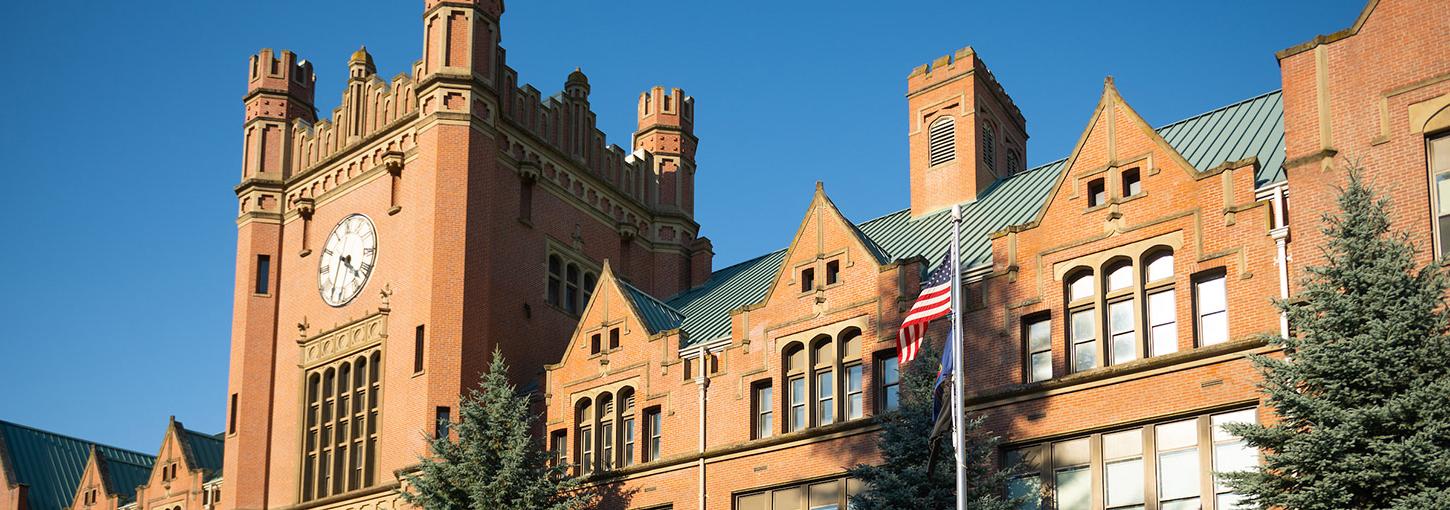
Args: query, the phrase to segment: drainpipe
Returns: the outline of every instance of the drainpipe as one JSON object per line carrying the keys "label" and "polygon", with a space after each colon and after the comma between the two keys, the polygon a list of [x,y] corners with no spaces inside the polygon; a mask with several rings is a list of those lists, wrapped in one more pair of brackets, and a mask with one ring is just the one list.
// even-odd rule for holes
{"label": "drainpipe", "polygon": [[[1286,186],[1279,186],[1273,189],[1272,202],[1274,224],[1269,236],[1276,241],[1276,260],[1279,276],[1280,300],[1289,300],[1289,275],[1287,246],[1289,235],[1289,227],[1287,223],[1285,200]],[[1289,334],[1289,326],[1287,314],[1281,310],[1279,315],[1280,331],[1281,337],[1287,338]]]}
{"label": "drainpipe", "polygon": [[707,501],[706,477],[704,453],[706,449],[707,404],[708,398],[707,390],[709,385],[707,359],[708,349],[700,349],[698,357],[699,376],[698,374],[695,381],[699,389],[699,411],[698,450],[700,454],[697,463],[699,493],[698,497],[699,501],[698,510],[705,510]]}

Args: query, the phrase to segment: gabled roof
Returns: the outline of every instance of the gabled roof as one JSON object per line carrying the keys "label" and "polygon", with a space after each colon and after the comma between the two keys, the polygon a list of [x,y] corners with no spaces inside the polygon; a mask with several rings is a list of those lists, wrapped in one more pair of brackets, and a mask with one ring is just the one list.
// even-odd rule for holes
{"label": "gabled roof", "polygon": [[137,464],[120,460],[112,460],[100,448],[95,451],[109,493],[118,496],[121,505],[134,500],[137,487],[145,483],[149,477],[152,466]]}
{"label": "gabled roof", "polygon": [[134,489],[144,481],[156,459],[152,456],[129,450],[108,446],[5,421],[0,421],[0,454],[5,457],[3,464],[13,470],[14,482],[28,485],[29,510],[58,510],[72,505],[75,493],[88,461],[91,447],[95,447],[105,458],[109,472],[108,477],[113,489],[122,494],[134,494]]}
{"label": "gabled roof", "polygon": [[[1203,172],[1223,163],[1257,157],[1260,166],[1254,180],[1258,188],[1284,180],[1283,116],[1281,91],[1273,91],[1155,129],[1194,168]],[[715,271],[706,283],[665,300],[666,305],[684,314],[681,327],[686,345],[731,334],[730,312],[762,300],[787,254],[784,249]],[[991,234],[1004,228],[1033,220],[1060,175],[1067,160],[1063,159],[1021,172],[995,183],[974,200],[961,204],[963,219],[961,256],[962,268],[972,268],[991,263]],[[949,210],[943,210],[913,219],[908,208],[858,224],[858,229],[873,251],[880,249],[884,259],[902,260],[920,256],[935,264],[949,248]]]}
{"label": "gabled roof", "polygon": [[619,278],[618,282],[625,297],[628,298],[638,317],[651,335],[664,331],[675,329],[680,327],[685,316],[679,311],[653,297],[623,280]]}
{"label": "gabled roof", "polygon": [[177,436],[182,442],[188,458],[189,468],[194,469],[200,469],[204,472],[203,481],[209,481],[221,475],[223,459],[224,441],[217,435],[204,434],[186,429],[180,422],[176,422],[181,433]]}

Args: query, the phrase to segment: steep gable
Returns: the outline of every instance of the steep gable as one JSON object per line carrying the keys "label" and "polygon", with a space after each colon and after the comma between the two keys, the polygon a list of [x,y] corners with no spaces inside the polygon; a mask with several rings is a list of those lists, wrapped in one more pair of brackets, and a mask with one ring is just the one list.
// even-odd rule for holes
{"label": "steep gable", "polygon": [[[4,457],[3,464],[7,470],[7,482],[16,486],[25,485],[28,510],[60,510],[72,506],[78,484],[89,460],[92,446],[103,453],[112,465],[122,463],[149,468],[155,460],[152,456],[128,450],[107,446],[5,421],[0,421],[0,456]],[[125,483],[118,478],[116,483]]]}
{"label": "steep gable", "polygon": [[[618,328],[619,341],[636,333],[636,329],[642,331],[647,338],[678,331],[685,317],[681,312],[621,279],[613,270],[607,259],[595,288],[581,315],[564,356],[558,365],[564,365],[577,356],[590,356],[609,350],[610,330]],[[602,345],[594,345],[596,341]]]}
{"label": "steep gable", "polygon": [[834,284],[832,272],[843,274],[849,271],[860,271],[859,264],[863,264],[874,273],[890,261],[889,254],[844,216],[826,194],[822,183],[817,182],[814,194],[800,225],[785,253],[784,259],[768,292],[757,306],[764,306],[776,300],[803,298],[814,293],[817,301],[823,299],[820,293]]}

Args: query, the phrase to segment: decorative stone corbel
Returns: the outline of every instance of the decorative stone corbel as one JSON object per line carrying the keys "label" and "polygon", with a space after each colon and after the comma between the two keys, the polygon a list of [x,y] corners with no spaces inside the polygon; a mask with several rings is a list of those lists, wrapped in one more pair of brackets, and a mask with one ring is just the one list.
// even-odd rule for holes
{"label": "decorative stone corbel", "polygon": [[540,168],[536,161],[529,160],[521,160],[517,165],[516,173],[522,182],[526,185],[531,185],[538,181],[540,174]]}
{"label": "decorative stone corbel", "polygon": [[299,345],[305,342],[308,336],[306,332],[310,329],[310,325],[307,320],[305,316],[304,316],[301,322],[297,323],[297,327],[299,335],[297,342]]}
{"label": "decorative stone corbel", "polygon": [[616,227],[622,240],[626,242],[633,241],[638,235],[638,228],[635,224],[628,222],[621,221],[617,223]]}
{"label": "decorative stone corbel", "polygon": [[385,284],[384,288],[380,292],[381,303],[379,306],[379,312],[385,313],[390,312],[390,297],[394,292],[391,288],[390,284]]}
{"label": "decorative stone corbel", "polygon": [[[315,209],[315,199],[311,197],[299,197],[296,202],[296,208],[304,223],[304,235],[306,235],[305,231],[310,228],[307,224],[311,222]],[[304,246],[298,256],[303,257],[309,256],[311,252],[310,248]]]}

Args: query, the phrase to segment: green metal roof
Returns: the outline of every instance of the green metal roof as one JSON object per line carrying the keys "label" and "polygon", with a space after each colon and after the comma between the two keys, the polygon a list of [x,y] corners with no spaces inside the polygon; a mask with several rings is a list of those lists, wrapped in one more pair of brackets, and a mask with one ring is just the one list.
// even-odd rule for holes
{"label": "green metal roof", "polygon": [[105,458],[111,488],[124,498],[134,497],[135,489],[148,474],[155,460],[154,456],[86,441],[63,435],[5,421],[0,421],[0,455],[5,456],[3,465],[14,470],[14,481],[28,486],[28,510],[58,510],[70,506],[89,457],[90,448],[95,447]]}
{"label": "green metal roof", "polygon": [[[1157,132],[1195,168],[1203,172],[1220,164],[1256,156],[1260,162],[1256,187],[1284,180],[1283,117],[1281,91],[1273,91],[1158,128]],[[731,335],[730,312],[763,299],[780,267],[786,253],[784,249],[715,271],[705,284],[665,300],[668,307],[684,315],[681,325],[686,345]],[[1008,226],[1025,223],[1035,217],[1066,163],[1063,158],[997,181],[973,201],[962,204],[963,223],[961,253],[962,268],[971,268],[991,263],[991,234]],[[934,264],[949,250],[948,209],[913,219],[908,208],[855,225],[879,260],[899,260],[920,256]]]}
{"label": "green metal roof", "polygon": [[223,460],[224,441],[217,435],[209,435],[185,429],[182,425],[182,434],[179,436],[184,442],[191,468],[204,470],[204,480],[209,481],[221,475]]}
{"label": "green metal roof", "polygon": [[624,295],[629,298],[633,307],[651,334],[679,328],[685,316],[679,311],[651,296],[647,293],[622,280],[617,280],[623,290]]}

